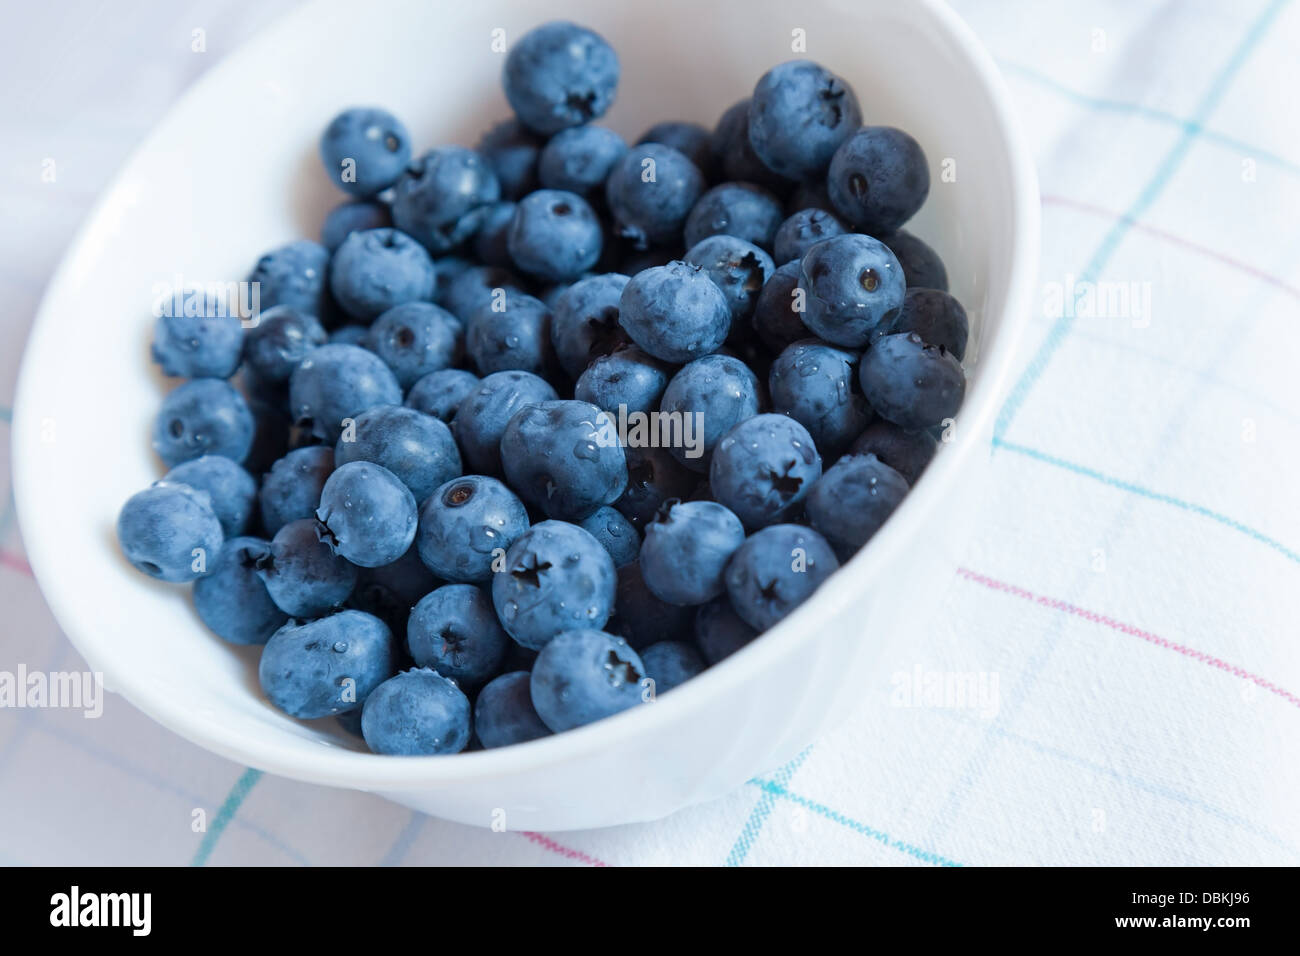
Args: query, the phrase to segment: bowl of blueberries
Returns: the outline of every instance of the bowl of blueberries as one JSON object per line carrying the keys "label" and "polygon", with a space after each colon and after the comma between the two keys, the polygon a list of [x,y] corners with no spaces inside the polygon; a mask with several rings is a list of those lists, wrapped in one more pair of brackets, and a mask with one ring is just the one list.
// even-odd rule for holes
{"label": "bowl of blueberries", "polygon": [[469,7],[391,0],[358,13],[346,0],[318,0],[296,11],[209,71],[140,147],[95,209],[50,285],[24,358],[14,422],[15,488],[28,556],[57,619],[106,688],[181,735],[233,760],[299,780],[372,791],[441,817],[483,826],[563,830],[653,819],[721,794],[792,757],[868,695],[888,692],[887,654],[928,624],[979,503],[993,429],[1037,269],[1037,185],[992,63],[962,22],[940,2],[553,4],[544,13],[490,0]]}

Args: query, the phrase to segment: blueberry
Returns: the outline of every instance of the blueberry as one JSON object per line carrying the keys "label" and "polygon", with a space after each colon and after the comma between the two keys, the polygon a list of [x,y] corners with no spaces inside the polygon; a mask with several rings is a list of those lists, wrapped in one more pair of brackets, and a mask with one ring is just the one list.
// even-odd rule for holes
{"label": "blueberry", "polygon": [[729,598],[723,597],[700,607],[695,616],[695,633],[697,643],[706,662],[710,665],[715,665],[757,637],[759,633],[735,613]]}
{"label": "blueberry", "polygon": [[649,245],[679,241],[688,215],[699,199],[706,185],[702,173],[684,154],[663,144],[647,143],[630,148],[613,168],[606,182],[606,199],[620,234],[642,249]]}
{"label": "blueberry", "polygon": [[706,472],[714,449],[723,435],[738,423],[754,416],[759,412],[758,380],[745,364],[732,356],[716,354],[697,359],[679,370],[667,386],[659,408],[663,412],[695,417],[695,421],[702,426],[702,434],[697,433],[698,443],[695,447],[675,446],[670,450],[680,463],[695,472]]}
{"label": "blueberry", "polygon": [[722,115],[712,135],[711,150],[715,166],[730,181],[749,182],[784,194],[795,184],[789,179],[771,170],[756,154],[750,142],[749,129],[750,99],[745,99],[735,104]]}
{"label": "blueberry", "polygon": [[749,183],[732,182],[715,186],[701,196],[692,209],[685,223],[684,232],[685,245],[690,248],[709,236],[722,235],[733,236],[765,249],[770,249],[783,217],[781,202],[766,189]]}
{"label": "blueberry", "polygon": [[453,431],[460,446],[467,471],[490,475],[501,475],[500,440],[509,420],[517,410],[530,403],[554,400],[557,396],[555,390],[542,378],[525,371],[505,371],[487,375],[462,402],[453,421]]}
{"label": "blueberry", "polygon": [[896,256],[903,270],[908,287],[937,289],[946,292],[949,288],[947,272],[938,254],[926,243],[906,230],[901,229],[892,234],[880,237]]}
{"label": "blueberry", "polygon": [[122,551],[135,568],[153,577],[170,582],[192,581],[214,570],[223,539],[221,525],[212,508],[207,494],[188,485],[161,482],[135,494],[124,504],[117,521],[117,535]]}
{"label": "blueberry", "polygon": [[666,639],[687,638],[691,632],[694,608],[686,605],[671,604],[655,596],[647,587],[639,561],[635,561],[618,568],[615,600],[616,614],[607,626],[608,631],[624,638],[633,649],[641,648]]}
{"label": "blueberry", "polygon": [[249,524],[257,499],[257,483],[245,469],[230,459],[216,455],[207,455],[184,462],[169,471],[163,480],[167,482],[185,484],[209,496],[210,504],[220,523],[225,537],[232,538],[244,533]]}
{"label": "blueberry", "polygon": [[369,331],[367,326],[355,323],[347,323],[328,333],[327,344],[343,344],[364,347]]}
{"label": "blueberry", "polygon": [[338,466],[326,482],[316,514],[322,539],[338,554],[357,566],[372,568],[388,564],[400,558],[414,542],[418,518],[417,504],[409,488],[388,469],[368,461],[352,461]]}
{"label": "blueberry", "polygon": [[244,460],[252,445],[255,423],[243,396],[223,379],[194,379],[181,385],[166,396],[154,422],[152,444],[155,451],[169,467],[206,455],[220,455],[239,463]]}
{"label": "blueberry", "polygon": [[712,153],[712,132],[699,124],[681,121],[666,121],[655,124],[636,140],[636,144],[656,143],[668,146],[682,153],[708,178],[712,178],[715,166]]}
{"label": "blueberry", "polygon": [[441,584],[432,574],[420,559],[417,546],[413,543],[403,555],[394,562],[375,568],[359,569],[357,584],[347,606],[373,614],[385,622],[400,641],[405,641],[408,620],[412,607]]}
{"label": "blueberry", "polygon": [[[752,315],[762,288],[775,269],[773,261],[765,251],[754,244],[730,235],[715,235],[706,238],[690,248],[684,260],[689,264],[700,267],[725,295],[733,323],[747,319]],[[733,324],[732,328],[744,328]]]}
{"label": "blueberry", "polygon": [[460,316],[450,307],[446,301],[454,281],[463,275],[480,267],[475,261],[462,255],[444,255],[435,260],[436,275],[433,301],[437,304]]}
{"label": "blueberry", "polygon": [[379,356],[361,347],[336,344],[327,344],[310,352],[291,375],[289,393],[290,412],[297,423],[314,437],[330,443],[337,442],[346,421],[377,405],[401,404],[401,388],[392,372]]}
{"label": "blueberry", "polygon": [[165,310],[156,321],[151,351],[152,358],[167,376],[189,378],[229,378],[240,365],[245,333],[241,319],[218,300],[205,297],[191,310],[199,314],[173,314],[171,309]]}
{"label": "blueberry", "polygon": [[792,343],[808,336],[808,328],[803,322],[798,291],[800,268],[800,263],[796,260],[778,267],[765,284],[757,299],[752,319],[753,327],[762,343],[774,352],[779,352]]}
{"label": "blueberry", "polygon": [[628,489],[614,505],[636,528],[645,527],[667,500],[688,498],[696,483],[696,476],[681,465],[674,456],[670,448],[650,446],[629,443],[625,449],[628,471]]}
{"label": "blueberry", "polygon": [[536,168],[544,141],[513,118],[496,124],[479,139],[476,149],[488,162],[499,180],[502,199],[515,200],[534,190],[537,184]]}
{"label": "blueberry", "polygon": [[273,536],[268,553],[258,557],[257,571],[276,605],[294,618],[308,618],[321,616],[342,605],[350,596],[357,582],[357,568],[332,550],[320,537],[315,519],[297,519],[286,524]]}
{"label": "blueberry", "polygon": [[698,651],[690,644],[683,641],[661,641],[646,648],[640,652],[646,675],[652,680],[655,695],[663,694],[703,672],[706,666]]}
{"label": "blueberry", "polygon": [[627,465],[614,420],[597,407],[584,401],[556,400],[526,405],[511,417],[501,438],[501,458],[507,481],[526,503],[551,518],[576,522],[620,498],[627,485]]}
{"label": "blueberry", "polygon": [[606,127],[595,125],[583,125],[564,130],[553,136],[539,155],[538,176],[543,187],[552,190],[564,190],[585,196],[603,185],[613,167],[628,149],[627,144],[620,135]]}
{"label": "blueberry", "polygon": [[246,331],[243,344],[243,355],[247,370],[259,383],[275,386],[286,383],[294,369],[311,350],[326,343],[327,338],[324,328],[315,316],[293,306],[278,306],[261,313],[258,323]]}
{"label": "blueberry", "polygon": [[702,604],[722,594],[725,588],[724,571],[728,561],[744,539],[746,534],[739,518],[722,505],[707,501],[669,502],[646,528],[646,536],[640,552],[640,564],[646,585],[655,596],[666,602],[679,605]]}
{"label": "blueberry", "polygon": [[546,281],[555,282],[573,281],[592,268],[600,257],[603,241],[601,223],[589,204],[577,193],[554,189],[543,189],[530,194],[519,201],[507,234],[507,245],[511,258],[522,271]]}
{"label": "blueberry", "polygon": [[837,457],[865,428],[871,417],[871,411],[862,396],[854,391],[855,366],[858,360],[857,354],[813,339],[805,339],[788,346],[774,362],[769,373],[769,388],[773,410],[790,416],[806,428],[818,449],[827,457]]}
{"label": "blueberry", "polygon": [[388,309],[406,302],[432,300],[437,270],[424,247],[400,230],[383,228],[350,233],[334,254],[330,274],[330,288],[336,301],[349,316],[363,323],[368,323]]}
{"label": "blueberry", "polygon": [[[537,292],[537,297],[553,312],[556,304],[562,296],[573,283],[567,282],[556,282],[545,286]],[[589,278],[594,277],[594,273],[589,272],[584,274],[582,278]]]}
{"label": "blueberry", "polygon": [[490,580],[494,570],[503,569],[506,551],[530,527],[527,511],[517,496],[501,482],[486,476],[470,475],[447,482],[426,499],[420,510],[417,543],[419,555],[426,567],[440,578],[455,582],[481,583]]}
{"label": "blueberry", "polygon": [[779,64],[763,75],[756,85],[749,109],[748,137],[755,153],[766,166],[779,174],[794,180],[809,180],[825,171],[838,147],[860,127],[861,113],[855,93],[842,79],[818,64],[804,59]]}
{"label": "blueberry", "polygon": [[412,385],[406,396],[405,406],[448,423],[453,419],[462,401],[479,384],[480,379],[470,371],[459,369],[444,369],[426,374]]}
{"label": "blueberry", "polygon": [[578,280],[558,296],[552,310],[551,338],[559,363],[569,378],[577,379],[592,361],[613,351],[628,340],[619,323],[619,304],[621,295],[629,280],[628,276],[616,273],[607,273]]}
{"label": "blueberry", "polygon": [[960,362],[965,356],[969,327],[966,312],[959,302],[949,294],[938,289],[910,288],[906,291],[901,309],[888,331],[895,333],[909,332],[918,334],[922,341],[930,345],[942,346]]}
{"label": "blueberry", "polygon": [[381,314],[370,327],[364,346],[377,354],[393,372],[402,389],[408,389],[421,377],[431,372],[447,368],[457,363],[461,357],[463,328],[460,321],[449,312],[429,302],[409,302],[394,307]]}
{"label": "blueberry", "polygon": [[321,244],[307,240],[296,240],[268,252],[259,259],[249,277],[249,282],[257,284],[259,308],[263,310],[280,305],[295,306],[317,317],[324,314],[327,303],[326,279],[331,271],[331,253]]}
{"label": "blueberry", "polygon": [[631,708],[642,702],[644,667],[638,655],[621,639],[599,630],[582,629],[567,631],[557,636],[541,650],[530,678],[531,697],[539,717],[553,731],[560,732],[582,726]]}
{"label": "blueberry", "polygon": [[909,432],[882,418],[877,418],[862,432],[851,448],[851,453],[855,455],[874,455],[901,475],[912,486],[933,458],[938,444],[934,437],[924,430]]}
{"label": "blueberry", "polygon": [[351,462],[366,461],[376,463],[389,471],[409,489],[417,503],[422,502],[439,486],[461,474],[462,466],[459,451],[447,425],[437,419],[402,406],[384,405],[371,408],[356,417],[354,429],[346,430],[335,447],[335,464],[340,467]]}
{"label": "blueberry", "polygon": [[407,756],[453,754],[464,750],[470,741],[471,719],[469,700],[453,681],[430,669],[411,669],[385,680],[367,697],[362,714],[362,733],[368,747],[376,754]]}
{"label": "blueberry", "polygon": [[733,608],[740,618],[759,631],[768,629],[784,618],[813,593],[840,566],[831,547],[818,532],[800,525],[776,523],[751,535],[736,551],[726,570],[727,593]]}
{"label": "blueberry", "polygon": [[595,538],[578,526],[561,521],[547,520],[533,526],[513,543],[506,554],[505,571],[493,576],[492,595],[497,614],[507,632],[519,643],[528,648],[541,649],[557,634],[576,625],[603,626],[613,611],[616,574],[612,559]]}
{"label": "blueberry", "polygon": [[196,610],[206,626],[221,638],[232,643],[246,645],[264,645],[276,630],[286,623],[288,617],[272,600],[256,571],[257,559],[268,552],[269,542],[255,537],[232,537],[224,542],[210,574],[196,580],[193,594]]}
{"label": "blueberry", "polygon": [[737,515],[747,528],[756,529],[781,521],[795,510],[822,472],[822,461],[813,440],[802,424],[782,414],[762,414],[743,421],[726,433],[715,449],[710,466],[710,485],[717,500]]}
{"label": "blueberry", "polygon": [[846,561],[876,533],[907,493],[908,483],[904,477],[873,455],[846,455],[829,468],[813,486],[806,503],[806,511],[811,526],[823,535],[835,550],[841,561]]}
{"label": "blueberry", "polygon": [[404,125],[387,111],[375,108],[350,108],[338,114],[322,133],[319,146],[320,156],[327,174],[336,186],[353,196],[367,198],[391,186],[403,172],[411,156],[410,137]]}
{"label": "blueberry", "polygon": [[292,450],[273,464],[270,471],[264,478],[259,494],[260,509],[266,533],[273,535],[290,522],[313,517],[320,500],[320,493],[334,468],[334,450],[327,446],[308,446]]}
{"label": "blueberry", "polygon": [[392,223],[389,208],[383,202],[360,200],[341,203],[330,211],[326,216],[321,228],[321,242],[332,254],[352,232],[391,227]]}
{"label": "blueberry", "polygon": [[471,237],[478,229],[488,208],[500,199],[500,186],[490,164],[479,153],[457,146],[443,146],[430,151],[412,162],[394,186],[392,213],[395,226],[419,242],[434,256],[447,253]]}
{"label": "blueberry", "polygon": [[553,21],[530,30],[509,51],[503,73],[505,95],[520,122],[536,132],[548,135],[589,122],[604,115],[613,102],[620,74],[618,55],[602,37],[590,30],[566,21]]}
{"label": "blueberry", "polygon": [[291,447],[290,439],[300,437],[286,411],[286,404],[282,396],[263,398],[253,395],[247,402],[254,417],[255,429],[252,446],[243,464],[248,471],[255,476],[265,474],[279,458],[283,457]]}
{"label": "blueberry", "polygon": [[675,363],[684,363],[715,351],[725,340],[731,324],[731,306],[727,296],[702,268],[682,262],[672,262],[667,265],[646,270],[633,277],[627,284],[620,299],[618,320],[631,339],[645,351],[656,358]]}
{"label": "blueberry", "polygon": [[615,565],[619,569],[637,560],[641,543],[641,537],[632,523],[613,507],[602,506],[590,515],[580,521],[579,526],[590,533],[609,553]]}
{"label": "blueberry", "polygon": [[523,293],[522,281],[513,273],[500,267],[479,266],[466,269],[451,282],[441,304],[455,316],[465,322],[483,306],[492,303],[496,289]]}
{"label": "blueberry", "polygon": [[820,208],[805,208],[798,211],[782,222],[775,235],[773,258],[776,263],[784,264],[800,260],[810,247],[823,239],[843,234],[848,231],[843,223],[832,213]]}
{"label": "blueberry", "polygon": [[538,715],[532,703],[530,687],[530,673],[526,671],[513,671],[494,678],[478,693],[474,709],[474,725],[476,735],[485,748],[496,748],[524,742],[548,736],[551,732]]}
{"label": "blueberry", "polygon": [[860,362],[859,375],[863,393],[873,409],[882,417],[906,429],[914,431],[935,426],[956,415],[965,394],[965,374],[958,360],[941,346],[927,345],[916,333],[898,333],[882,337],[865,352]]}
{"label": "blueberry", "polygon": [[517,207],[517,202],[504,200],[491,204],[485,211],[478,231],[473,238],[472,246],[475,257],[484,265],[509,269],[514,265],[508,246],[508,237]]}
{"label": "blueberry", "polygon": [[828,192],[837,212],[848,222],[870,235],[885,235],[899,229],[921,208],[929,192],[930,178],[926,157],[917,141],[904,131],[892,127],[868,126],[858,130],[836,150],[827,175]]}
{"label": "blueberry", "polygon": [[786,210],[791,214],[806,209],[819,209],[832,213],[836,212],[832,203],[823,178],[801,182],[787,199]]}
{"label": "blueberry", "polygon": [[353,610],[347,610],[307,623],[291,621],[275,632],[264,647],[258,669],[259,683],[272,704],[289,715],[303,719],[313,719],[347,712],[361,707],[369,695],[396,671],[398,650],[394,638],[386,625],[374,616]]}
{"label": "blueberry", "polygon": [[549,331],[551,313],[544,303],[534,297],[508,289],[500,299],[485,303],[467,319],[466,351],[480,375],[513,370],[543,375],[550,371],[553,360]]}
{"label": "blueberry", "polygon": [[614,417],[633,412],[649,412],[657,409],[673,368],[635,347],[625,347],[594,360],[580,376],[575,385],[575,398],[604,410]]}
{"label": "blueberry", "polygon": [[803,323],[819,337],[834,344],[859,349],[864,347],[879,330],[887,329],[901,307],[905,290],[905,282],[901,267],[889,248],[870,236],[852,233],[827,238],[811,247],[801,260],[799,287],[805,294]]}
{"label": "blueberry", "polygon": [[437,589],[422,598],[411,611],[407,634],[408,647],[417,666],[431,668],[466,688],[478,687],[497,673],[511,641],[498,622],[489,594],[482,588],[469,584],[450,584]]}

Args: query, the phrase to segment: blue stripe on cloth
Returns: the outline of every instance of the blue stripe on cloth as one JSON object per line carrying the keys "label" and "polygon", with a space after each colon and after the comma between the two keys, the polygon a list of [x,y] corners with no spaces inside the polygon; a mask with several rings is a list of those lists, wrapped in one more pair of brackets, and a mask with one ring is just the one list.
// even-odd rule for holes
{"label": "blue stripe on cloth", "polygon": [[381,859],[378,865],[387,867],[396,866],[402,862],[408,854],[419,833],[423,828],[427,819],[426,815],[418,811],[412,811],[409,819],[390,847]]}
{"label": "blue stripe on cloth", "polygon": [[[1192,144],[1221,99],[1229,84],[1265,34],[1267,28],[1289,0],[1273,0],[1252,24],[1224,66],[1214,78],[1176,143],[1164,157],[1145,187],[1108,231],[1081,272],[1078,281],[1095,282],[1136,220],[1152,205],[1167,185],[1189,152]],[[998,416],[994,430],[997,437],[1004,435],[1050,361],[1066,339],[1073,325],[1074,316],[1065,310],[1053,323],[1044,340],[1012,388]]]}
{"label": "blue stripe on cloth", "polygon": [[[730,867],[739,866],[747,856],[760,832],[775,802],[775,795],[763,791],[725,860],[725,865]],[[812,744],[773,774],[773,779],[781,786],[788,784],[793,776],[808,757],[813,748]]]}
{"label": "blue stripe on cloth", "polygon": [[[999,66],[1005,72],[1021,78],[1083,106],[1100,111],[1128,114],[1188,130],[1194,126],[1195,122],[1172,113],[1132,102],[1111,100],[1095,97],[1073,89],[1047,75],[1015,62],[999,59]],[[1279,168],[1293,175],[1300,176],[1300,164],[1255,145],[1212,130],[1201,128],[1198,135],[1204,140],[1252,157]]]}
{"label": "blue stripe on cloth", "polygon": [[994,446],[1073,473],[1096,480],[1113,487],[1145,498],[1167,504],[1189,513],[1200,515],[1241,533],[1274,550],[1292,562],[1300,563],[1300,554],[1260,531],[1239,521],[1207,507],[1180,499],[1107,474],[1096,469],[1071,462],[1051,455],[1045,452],[998,438],[993,439]]}
{"label": "blue stripe on cloth", "polygon": [[[1105,776],[1138,790],[1196,809],[1224,822],[1255,834],[1300,860],[1300,850],[1268,829],[1247,819],[1223,810],[1196,797],[1159,782],[1148,781],[1124,772],[1110,765],[1097,763],[1070,752],[1000,727],[995,727],[991,730],[1000,737],[1025,747],[1035,752],[1089,771],[1099,776]],[[943,715],[956,722],[967,725],[977,725],[977,720],[949,711],[942,711]]]}
{"label": "blue stripe on cloth", "polygon": [[[162,792],[171,794],[198,807],[206,802],[203,797],[157,774],[143,766],[100,748],[90,741],[55,724],[51,720],[37,723],[34,728],[36,732],[48,735],[135,779],[143,782]],[[301,853],[274,834],[255,824],[245,820],[232,818],[230,822],[249,832],[303,866],[311,866],[310,861]]]}
{"label": "blue stripe on cloth", "polygon": [[251,791],[263,775],[261,771],[249,768],[241,775],[232,787],[205,835],[191,862],[191,866],[200,867],[206,864],[225,830]]}
{"label": "blue stripe on cloth", "polygon": [[778,783],[751,779],[750,784],[762,789],[764,794],[788,800],[823,817],[921,861],[935,865],[954,867],[963,865],[943,856],[890,836],[886,833],[854,819],[842,813],[789,790]]}

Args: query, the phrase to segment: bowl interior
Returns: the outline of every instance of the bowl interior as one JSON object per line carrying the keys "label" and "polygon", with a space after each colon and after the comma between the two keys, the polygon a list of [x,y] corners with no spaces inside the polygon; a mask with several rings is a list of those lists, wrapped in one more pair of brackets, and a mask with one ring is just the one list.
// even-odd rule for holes
{"label": "bowl interior", "polygon": [[[632,140],[655,121],[678,118],[712,125],[725,108],[748,94],[759,75],[778,61],[805,56],[827,65],[855,85],[867,122],[903,126],[919,139],[931,159],[933,187],[926,206],[911,227],[944,256],[954,289],[973,319],[972,358],[997,344],[997,318],[1007,305],[1020,224],[1009,213],[1021,183],[985,60],[972,60],[971,41],[949,12],[930,3],[834,2],[798,4],[772,0],[703,4],[678,0],[641,4],[560,1],[543,14],[531,5],[483,0],[469,5],[402,0],[360,8],[347,0],[323,0],[300,9],[208,73],[139,149],[94,213],[51,286],[26,355],[15,424],[16,478],[21,518],[32,563],[60,623],[106,684],[167,725],[219,752],[280,772],[366,787],[380,759],[355,752],[328,720],[318,727],[288,719],[265,702],[256,686],[256,650],[234,650],[207,632],[193,612],[188,590],[150,581],[131,569],[119,553],[113,527],[123,500],[161,475],[147,436],[166,383],[148,360],[152,297],[160,284],[241,281],[261,251],[298,236],[316,237],[324,213],[342,198],[326,182],[314,149],[319,132],[335,112],[350,104],[383,104],[405,120],[420,150],[446,141],[471,145],[490,124],[509,115],[498,81],[504,54],[493,51],[494,30],[503,29],[508,43],[539,21],[563,16],[593,26],[610,40],[622,58],[623,76],[616,105],[605,121]],[[386,762],[388,783],[444,778],[462,758]],[[967,412],[987,418],[999,363],[974,362]],[[713,670],[661,707],[684,707],[738,660]],[[831,589],[843,599],[870,587],[866,555],[843,573],[862,578]],[[921,483],[895,520],[943,489],[939,477]],[[798,639],[798,614],[764,640]],[[479,767],[507,769],[499,754],[474,754]],[[541,758],[563,738],[528,745]],[[932,472],[957,465],[947,449]],[[802,34],[806,52],[791,50]]]}

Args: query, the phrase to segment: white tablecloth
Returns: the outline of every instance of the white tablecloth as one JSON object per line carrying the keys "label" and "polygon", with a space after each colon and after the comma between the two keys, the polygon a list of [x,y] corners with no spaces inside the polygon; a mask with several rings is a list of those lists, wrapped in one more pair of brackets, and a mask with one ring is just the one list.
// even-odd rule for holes
{"label": "white tablecloth", "polygon": [[[97,721],[68,710],[0,710],[0,861],[8,863],[174,863],[971,864],[1295,864],[1300,857],[1300,644],[1293,606],[1300,574],[1300,516],[1295,487],[1300,431],[1296,364],[1300,327],[1300,4],[1274,0],[1182,2],[962,0],[957,5],[1001,63],[1039,162],[1044,207],[1043,293],[997,433],[993,493],[960,573],[946,583],[934,632],[893,663],[855,718],[791,763],[718,801],[653,824],[556,835],[481,832],[420,816],[376,798],[268,777],[200,751],[112,697]],[[191,80],[288,4],[237,2],[25,5],[0,34],[3,235],[0,239],[0,420],[7,422],[21,348],[44,283],[91,202],[129,150]],[[57,628],[28,572],[7,486],[10,449],[0,442],[0,671],[76,669],[78,656]],[[937,674],[983,677],[985,707],[910,705],[895,691]],[[1131,295],[1089,315],[1086,296],[1061,315],[1058,296],[1069,289]],[[207,52],[191,52],[193,29],[206,30]],[[45,160],[57,161],[56,183],[41,182]],[[195,809],[206,811],[206,832],[191,829]]]}

